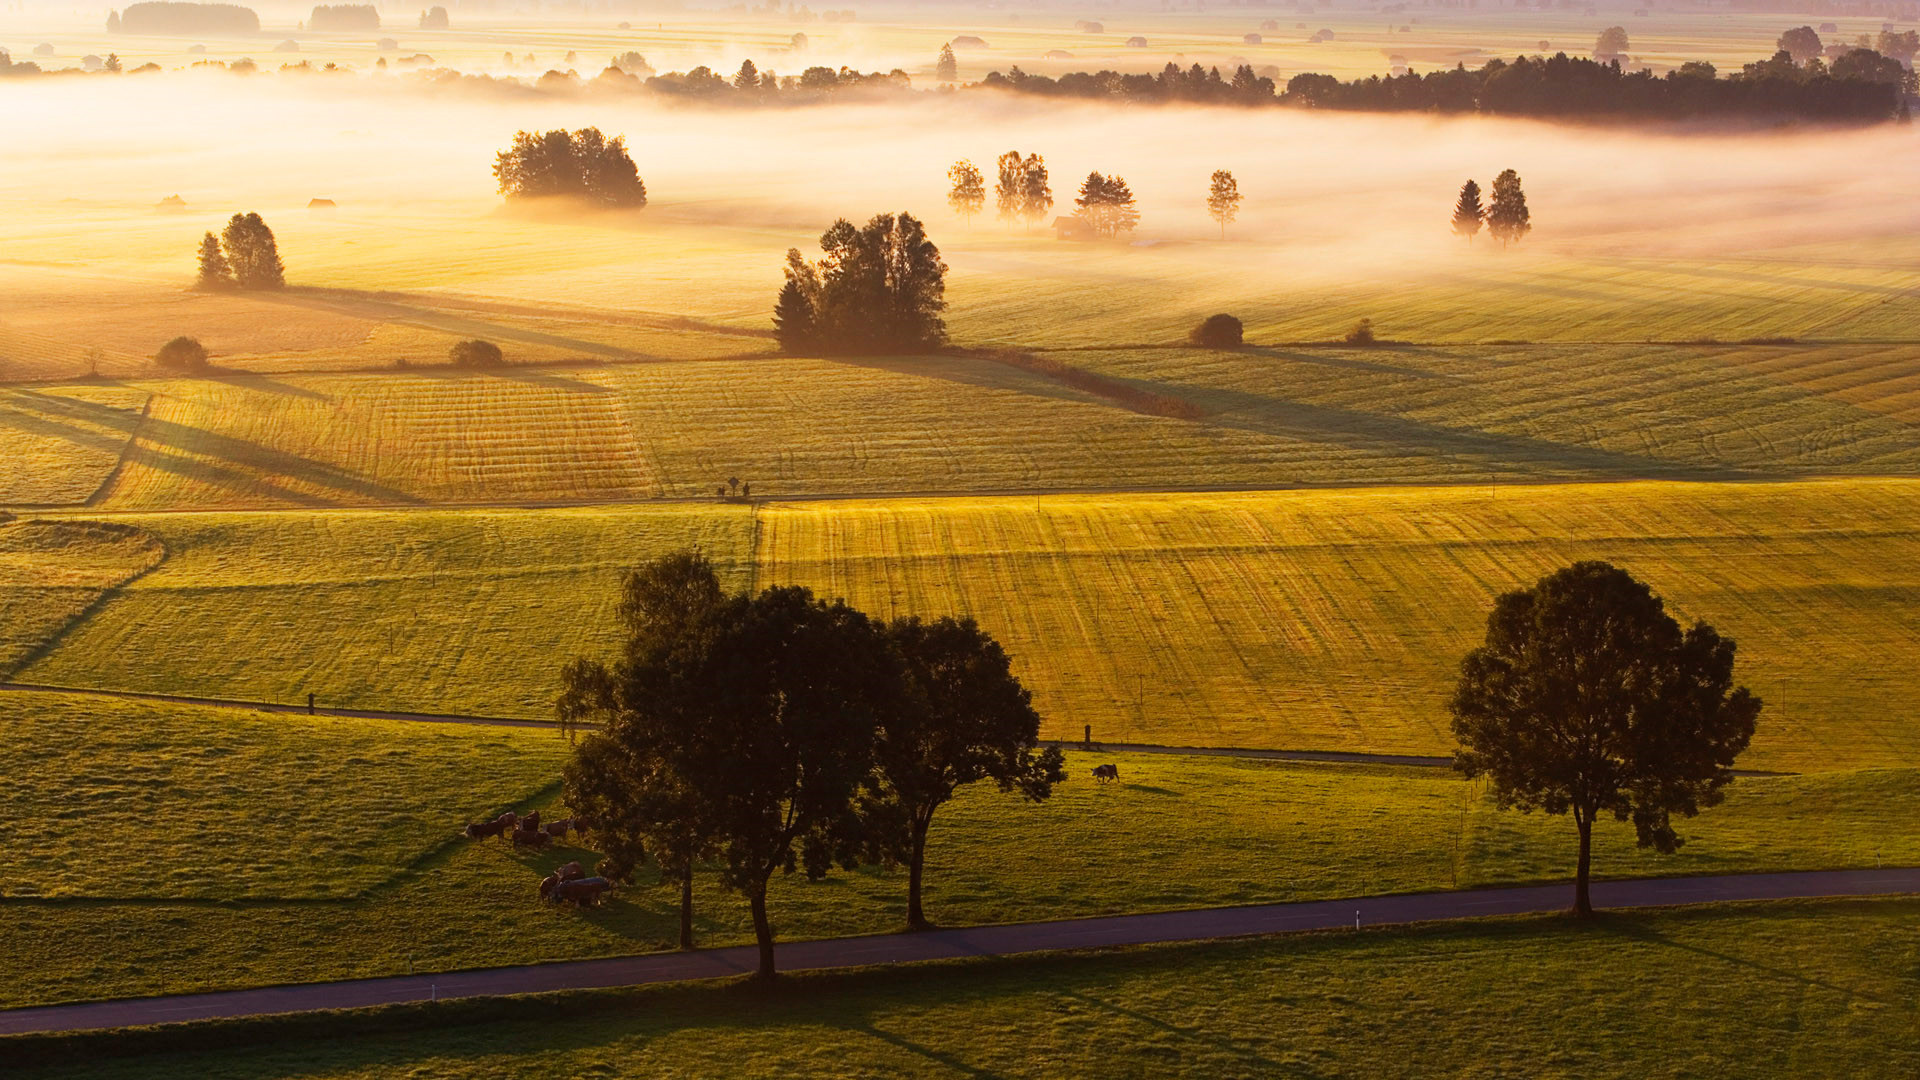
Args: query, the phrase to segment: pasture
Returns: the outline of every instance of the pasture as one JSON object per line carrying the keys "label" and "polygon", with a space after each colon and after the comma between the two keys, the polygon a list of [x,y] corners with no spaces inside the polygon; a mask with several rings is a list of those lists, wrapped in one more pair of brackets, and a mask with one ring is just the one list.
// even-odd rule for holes
{"label": "pasture", "polygon": [[[576,913],[541,906],[534,885],[554,864],[594,856],[566,846],[534,856],[455,837],[459,824],[509,808],[551,810],[566,742],[553,732],[286,716],[38,694],[0,693],[0,791],[23,823],[0,860],[0,952],[11,958],[0,1006],[469,967],[672,948],[678,897],[645,874],[596,912]],[[1154,755],[1069,754],[1069,781],[1038,806],[987,789],[968,789],[937,817],[928,856],[927,909],[938,922],[964,925],[1564,879],[1574,854],[1569,820],[1499,813],[1447,770]],[[1725,804],[1681,825],[1688,844],[1670,858],[1634,849],[1630,828],[1607,821],[1597,832],[1596,869],[1604,877],[1873,866],[1920,859],[1920,838],[1904,825],[1920,810],[1920,771],[1905,769],[1739,779]],[[810,885],[801,877],[779,879],[770,905],[781,935],[790,939],[888,931],[904,922],[905,873],[870,867]],[[753,937],[744,904],[703,874],[696,903],[702,943],[740,943]],[[1121,783],[1097,786],[1085,777],[1102,760],[1119,764]]]}
{"label": "pasture", "polygon": [[[1911,1034],[1920,1019],[1920,986],[1910,925],[1920,908],[1912,899],[1732,906],[1611,915],[1594,925],[1539,918],[1039,957],[961,961],[904,969],[798,976],[779,988],[677,986],[333,1017],[215,1024],[178,1050],[120,1062],[94,1053],[115,1046],[114,1036],[80,1036],[34,1048],[55,1064],[22,1071],[35,1080],[71,1077],[343,1077],[533,1078],[564,1074],[823,1077],[924,1075],[1194,1077],[1283,1074],[1374,1075],[1683,1076],[1703,1071],[1742,1080],[1791,1074],[1894,1079],[1920,1069]],[[1727,1052],[1728,1017],[1739,1017],[1739,1052]]]}
{"label": "pasture", "polygon": [[165,556],[164,546],[152,533],[117,522],[0,520],[0,677],[34,658],[102,599],[107,592],[157,565]]}

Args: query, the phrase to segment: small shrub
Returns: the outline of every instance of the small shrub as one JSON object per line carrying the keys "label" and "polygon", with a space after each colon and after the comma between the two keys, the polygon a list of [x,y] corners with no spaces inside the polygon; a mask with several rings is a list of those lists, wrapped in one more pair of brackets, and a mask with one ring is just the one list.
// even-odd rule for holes
{"label": "small shrub", "polygon": [[1189,343],[1197,347],[1223,349],[1240,347],[1243,343],[1243,324],[1236,317],[1226,314],[1214,314],[1196,326],[1189,334]]}
{"label": "small shrub", "polygon": [[187,336],[179,336],[167,342],[155,355],[155,362],[163,368],[175,371],[204,371],[208,365],[208,355],[206,349],[197,339]]}
{"label": "small shrub", "polygon": [[1346,334],[1344,340],[1346,344],[1363,347],[1375,345],[1377,340],[1369,318],[1362,318]]}
{"label": "small shrub", "polygon": [[450,348],[450,359],[454,366],[464,368],[490,368],[504,366],[504,357],[502,351],[497,345],[487,341],[475,339],[459,342]]}

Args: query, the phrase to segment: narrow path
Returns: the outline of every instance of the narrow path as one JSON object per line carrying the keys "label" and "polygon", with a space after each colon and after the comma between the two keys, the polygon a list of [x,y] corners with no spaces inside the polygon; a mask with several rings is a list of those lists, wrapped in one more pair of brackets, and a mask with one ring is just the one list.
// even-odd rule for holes
{"label": "narrow path", "polygon": [[[1570,888],[1565,884],[1194,910],[794,942],[777,946],[779,970],[793,972],[1059,950],[1150,944],[1559,911],[1570,905]],[[732,976],[755,970],[758,953],[753,945],[724,948],[210,993],[0,1010],[0,1035],[101,1029],[369,1006],[437,999],[591,989]],[[1920,868],[1689,877],[1595,882],[1594,904],[1605,907],[1656,907],[1716,902],[1869,896],[1920,892]]]}

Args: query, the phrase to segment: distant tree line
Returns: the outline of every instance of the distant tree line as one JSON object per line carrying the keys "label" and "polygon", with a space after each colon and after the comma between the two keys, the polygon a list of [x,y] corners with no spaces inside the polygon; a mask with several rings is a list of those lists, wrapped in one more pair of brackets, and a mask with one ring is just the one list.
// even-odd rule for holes
{"label": "distant tree line", "polygon": [[919,220],[905,213],[877,215],[861,228],[841,218],[821,236],[822,259],[808,261],[797,248],[788,250],[784,283],[774,307],[775,334],[784,352],[802,355],[890,354],[924,352],[946,341],[944,284],[947,267]]}
{"label": "distant tree line", "polygon": [[500,192],[509,199],[570,198],[610,208],[640,209],[647,204],[647,191],[621,136],[607,139],[596,127],[572,131],[558,129],[539,133],[517,132],[509,149],[498,152],[493,170]]}
{"label": "distant tree line", "polygon": [[251,34],[259,32],[260,24],[257,14],[247,7],[217,3],[190,3],[155,0],[130,5],[121,12],[110,12],[107,27],[109,31],[133,34]]}
{"label": "distant tree line", "polygon": [[1722,79],[1710,63],[1691,62],[1661,77],[1647,71],[1625,72],[1619,64],[1566,56],[1489,61],[1485,66],[1342,81],[1333,76],[1309,73],[1294,76],[1276,97],[1272,83],[1242,66],[1230,81],[1221,78],[1217,69],[1180,71],[1171,65],[1157,77],[1109,72],[1067,74],[1055,79],[1021,73],[990,73],[978,86],[1029,94],[1164,102],[1197,101],[1371,111],[1418,111],[1533,116],[1672,118],[1725,115],[1784,115],[1828,119],[1876,120],[1894,117],[1913,75],[1896,60],[1869,49],[1852,49],[1831,63],[1796,63],[1785,50]]}
{"label": "distant tree line", "polygon": [[618,611],[627,635],[613,663],[581,658],[565,666],[557,711],[565,731],[598,725],[579,740],[563,774],[567,805],[590,823],[586,839],[606,856],[601,872],[622,881],[648,861],[681,893],[681,945],[693,945],[693,877],[704,867],[748,901],[759,950],[758,976],[773,977],[775,936],[767,889],[774,875],[802,870],[812,879],[865,862],[904,865],[908,870],[907,924],[929,926],[921,899],[924,858],[933,817],[961,788],[985,781],[1030,800],[1043,800],[1064,776],[1060,751],[1038,747],[1039,718],[999,644],[968,619],[877,621],[839,601],[824,602],[802,587],[774,587],[755,594],[725,592],[711,563],[696,552],[662,557],[626,576]]}
{"label": "distant tree line", "polygon": [[306,23],[307,29],[314,31],[359,31],[378,30],[381,24],[377,9],[372,5],[321,5],[313,8]]}
{"label": "distant tree line", "polygon": [[257,213],[235,213],[218,237],[208,231],[200,243],[198,254],[198,288],[215,291],[237,288],[247,290],[271,290],[285,287],[284,270],[273,232]]}
{"label": "distant tree line", "polygon": [[448,29],[450,25],[449,13],[445,7],[436,5],[422,12],[417,23],[421,29],[440,30]]}

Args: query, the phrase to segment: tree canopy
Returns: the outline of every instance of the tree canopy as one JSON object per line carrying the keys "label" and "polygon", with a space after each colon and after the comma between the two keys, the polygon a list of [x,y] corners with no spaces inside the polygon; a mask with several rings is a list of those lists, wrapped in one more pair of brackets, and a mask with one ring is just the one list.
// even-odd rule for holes
{"label": "tree canopy", "polygon": [[787,353],[835,355],[922,352],[945,343],[944,288],[947,267],[919,220],[904,212],[877,215],[861,228],[842,218],[821,235],[822,259],[809,262],[797,248],[788,252],[784,283],[775,305],[775,335]]}
{"label": "tree canopy", "polygon": [[1220,224],[1222,238],[1224,239],[1226,227],[1236,219],[1242,196],[1237,186],[1237,182],[1229,170],[1215,170],[1211,176],[1207,205],[1209,215]]}
{"label": "tree canopy", "polygon": [[621,136],[607,139],[597,128],[570,131],[559,129],[539,133],[517,132],[509,149],[498,152],[493,170],[502,194],[510,199],[565,198],[611,208],[641,209],[647,203],[647,191]]}
{"label": "tree canopy", "polygon": [[1106,176],[1096,171],[1090,173],[1082,183],[1075,201],[1076,215],[1084,221],[1096,236],[1116,236],[1122,232],[1130,232],[1137,226],[1139,215],[1133,195],[1124,179],[1117,175]]}
{"label": "tree canopy", "polygon": [[1530,213],[1520,178],[1515,170],[1508,169],[1501,172],[1493,181],[1491,202],[1486,213],[1486,226],[1489,234],[1505,247],[1520,240],[1531,230]]}
{"label": "tree canopy", "polygon": [[1736,757],[1750,742],[1762,703],[1732,681],[1735,645],[1702,621],[1683,631],[1649,587],[1609,563],[1574,563],[1527,588],[1500,595],[1488,619],[1485,642],[1466,656],[1451,706],[1453,729],[1460,742],[1454,765],[1467,776],[1487,776],[1497,806],[1573,815],[1580,840],[1575,889],[1575,911],[1590,915],[1591,826],[1602,813],[1634,824],[1639,845],[1670,853],[1683,842],[1672,827],[1673,814],[1689,817],[1721,801]]}
{"label": "tree canopy", "polygon": [[[284,267],[277,250],[277,243],[273,233],[258,213],[235,213],[221,234],[221,246],[235,283],[239,288],[253,290],[270,290],[284,287]],[[203,273],[206,268],[204,238],[201,249]]]}
{"label": "tree canopy", "polygon": [[165,343],[156,353],[155,360],[160,367],[173,371],[194,372],[204,371],[208,365],[208,352],[200,342],[191,336],[179,336]]}
{"label": "tree canopy", "polygon": [[997,161],[996,204],[999,218],[1011,222],[1023,222],[1029,225],[1042,219],[1052,208],[1054,201],[1049,182],[1049,174],[1043,158],[1035,153],[1023,158],[1017,150],[1001,154]]}
{"label": "tree canopy", "polygon": [[1476,181],[1469,179],[1462,186],[1451,220],[1452,231],[1470,242],[1481,230],[1484,224],[1485,210],[1482,205],[1480,188]]}
{"label": "tree canopy", "polygon": [[971,217],[984,209],[986,195],[983,174],[970,161],[962,160],[949,167],[948,176],[951,185],[948,197],[949,206],[957,214],[970,222]]}

